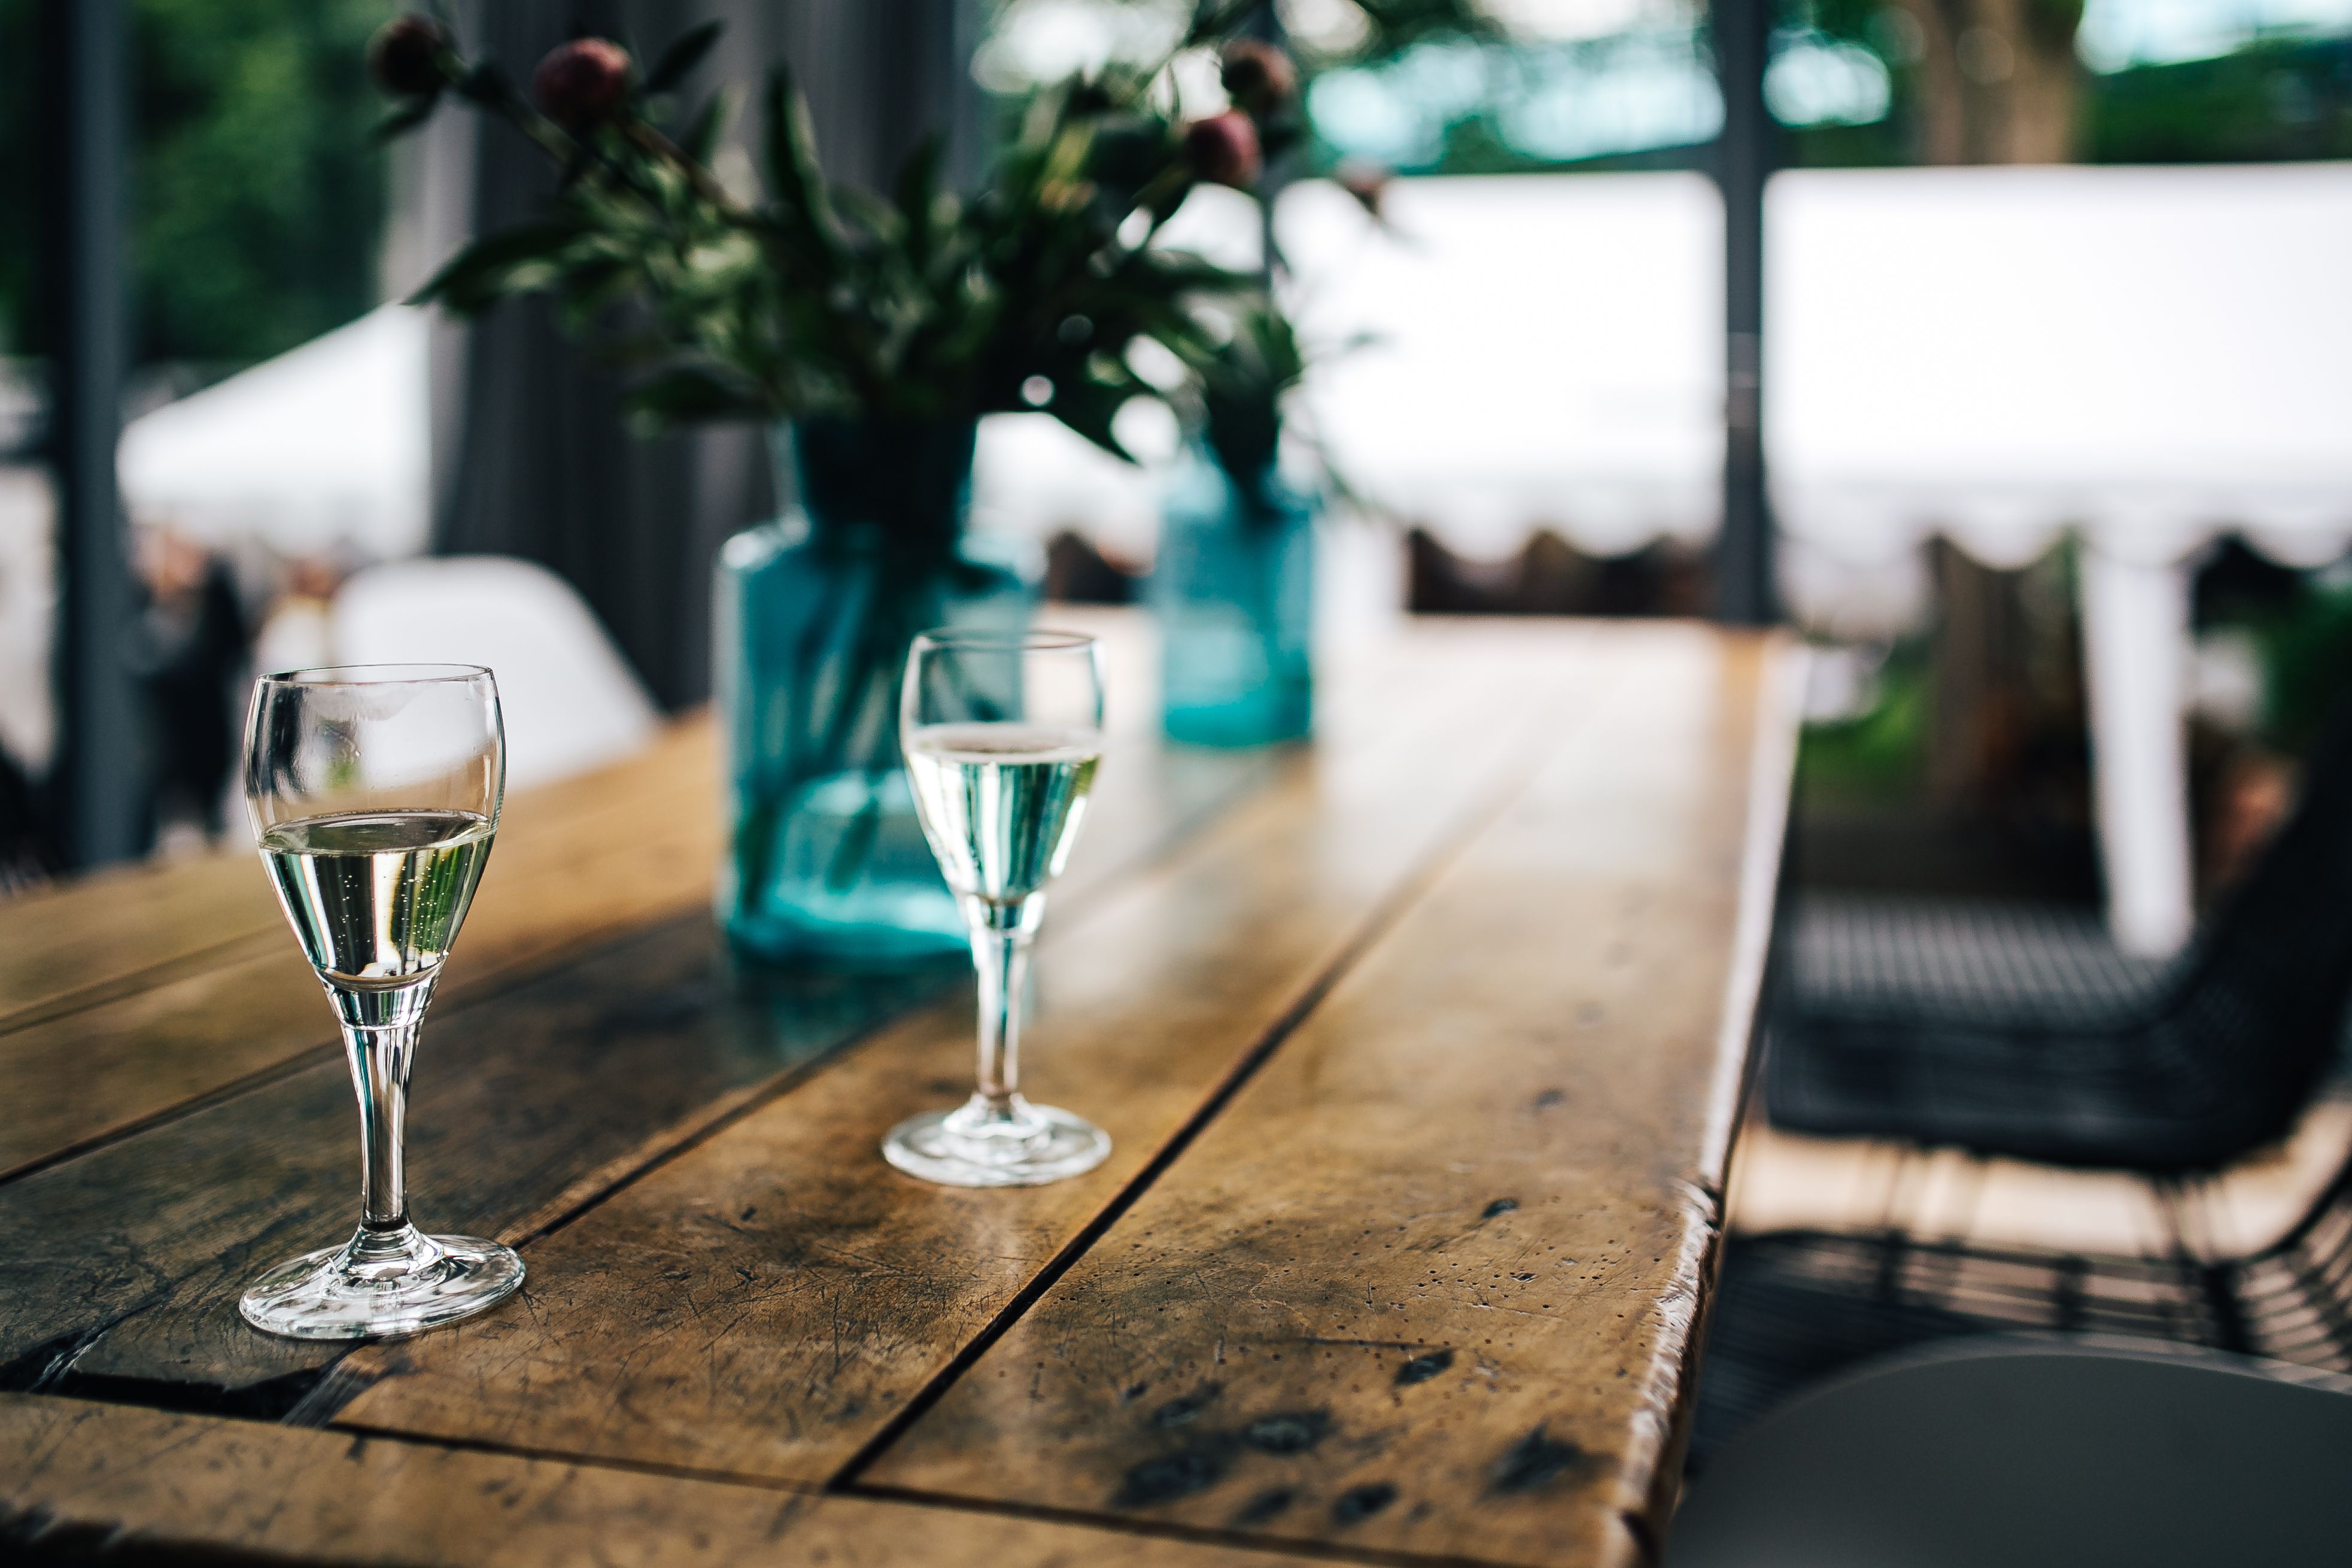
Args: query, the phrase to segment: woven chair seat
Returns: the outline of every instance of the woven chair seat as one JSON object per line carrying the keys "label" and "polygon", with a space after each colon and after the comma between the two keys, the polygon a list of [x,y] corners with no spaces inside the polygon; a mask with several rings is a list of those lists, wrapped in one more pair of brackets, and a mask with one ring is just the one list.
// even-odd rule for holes
{"label": "woven chair seat", "polygon": [[1895,1350],[1961,1336],[2026,1331],[2092,1334],[2197,1345],[2352,1373],[2352,1164],[2347,1164],[2306,1217],[2279,1243],[2248,1257],[2218,1260],[2089,1256],[1918,1240],[1897,1234],[1866,1236],[1794,1231],[1734,1238],[1728,1246],[1710,1328],[1693,1445],[1698,1460],[1799,1388]]}
{"label": "woven chair seat", "polygon": [[1965,1018],[1996,1027],[2042,1025],[2095,1027],[2155,1003],[2168,966],[2165,961],[2127,956],[2116,949],[2095,911],[2059,906],[1807,892],[1796,903],[1786,954],[1798,1015],[1818,1012],[1894,1022],[1916,1016]]}
{"label": "woven chair seat", "polygon": [[1780,928],[1763,1074],[1767,1109],[1776,1125],[1799,1131],[1899,1139],[2055,1163],[2174,1173],[2216,1168],[2282,1136],[2333,1061],[2352,998],[2352,716],[2319,752],[2296,809],[2249,875],[2178,960],[2159,964],[2118,953],[2086,913],[2059,909],[1812,894],[1792,900]]}

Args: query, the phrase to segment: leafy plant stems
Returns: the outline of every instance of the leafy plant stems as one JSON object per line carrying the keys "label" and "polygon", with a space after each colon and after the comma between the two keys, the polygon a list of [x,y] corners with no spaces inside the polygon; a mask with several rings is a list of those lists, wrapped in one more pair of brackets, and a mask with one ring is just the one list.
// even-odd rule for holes
{"label": "leafy plant stems", "polygon": [[[781,67],[765,90],[767,196],[732,195],[704,163],[723,99],[699,113],[682,142],[663,125],[671,93],[718,37],[708,26],[674,43],[640,86],[626,51],[606,39],[578,39],[552,53],[534,79],[543,114],[492,63],[468,64],[451,45],[433,61],[449,92],[506,120],[559,164],[564,175],[544,222],[482,238],[454,259],[419,295],[470,315],[518,293],[554,294],[571,328],[597,338],[608,357],[652,369],[629,395],[634,414],[659,424],[712,417],[925,419],[1038,408],[1124,458],[1112,418],[1129,398],[1164,396],[1127,363],[1135,340],[1156,339],[1189,365],[1213,345],[1199,308],[1259,282],[1157,245],[1164,226],[1212,165],[1196,163],[1199,125],[1175,119],[1163,61],[1149,69],[1117,65],[1038,93],[980,192],[968,196],[942,189],[935,139],[906,161],[889,201],[826,181],[816,157],[805,105]],[[1271,146],[1293,132],[1288,106],[1254,93],[1248,114],[1272,116],[1240,140]],[[1203,7],[1181,48],[1213,41],[1237,8]],[[413,129],[444,93],[440,87],[411,98],[387,129]]]}

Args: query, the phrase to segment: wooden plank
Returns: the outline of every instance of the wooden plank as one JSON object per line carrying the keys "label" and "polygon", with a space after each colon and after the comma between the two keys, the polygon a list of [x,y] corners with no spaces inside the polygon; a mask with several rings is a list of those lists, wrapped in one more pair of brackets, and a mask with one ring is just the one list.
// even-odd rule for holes
{"label": "wooden plank", "polygon": [[827,1568],[1075,1568],[1114,1561],[1141,1568],[1259,1568],[1286,1560],[1253,1552],[998,1515],[792,1492],[57,1399],[0,1394],[0,1553],[14,1561],[298,1560],[439,1568],[570,1568],[587,1562],[613,1568],[736,1568],[740,1564],[824,1564]]}
{"label": "wooden plank", "polygon": [[[79,994],[86,1005],[23,1016],[0,1028],[0,1181],[236,1086],[336,1051],[331,1020],[268,894],[259,864],[248,855],[236,860],[267,917],[266,928]],[[715,735],[707,720],[677,725],[652,752],[620,766],[519,795],[506,812],[498,846],[436,1005],[436,1018],[579,948],[709,900],[720,842]],[[1126,764],[1107,786],[1066,885],[1074,893],[1265,777],[1272,764],[1268,756],[1162,750],[1156,735],[1155,646],[1139,613],[1094,611],[1055,615],[1104,637],[1113,668],[1111,729]],[[156,888],[211,887],[223,867],[210,860],[159,875]],[[20,922],[17,906],[0,906],[0,955]],[[139,936],[150,950],[183,931],[167,920]]]}
{"label": "wooden plank", "polygon": [[[113,869],[0,902],[0,1031],[14,1030],[221,963],[224,951],[283,931],[283,918],[250,849]],[[699,784],[710,774],[711,725],[698,718],[672,726],[643,752],[594,773],[517,794],[509,800],[494,863],[509,878],[548,841],[568,845],[567,832],[583,814],[635,801],[652,810],[684,781]]]}
{"label": "wooden plank", "polygon": [[1141,1199],[859,1479],[881,1491],[992,1500],[1374,1550],[1527,1563],[1653,1561],[1676,1478],[1696,1326],[1719,1238],[1722,1186],[1760,972],[1793,751],[1792,659],[1776,643],[1680,628],[1622,634],[1641,645],[1639,670],[1601,722],[1566,742],[1523,796],[1485,829]]}
{"label": "wooden plank", "polygon": [[[227,947],[283,932],[283,919],[250,849],[106,870],[0,902],[0,1035],[219,963]],[[586,821],[688,811],[700,823],[718,802],[716,731],[708,714],[669,724],[644,751],[604,768],[510,795],[498,847],[482,891],[485,903],[526,867],[569,858],[590,840],[580,832]],[[1044,618],[1103,638],[1110,671],[1110,726],[1118,735],[1140,739],[1157,732],[1157,647],[1148,620],[1137,611],[1055,605]]]}
{"label": "wooden plank", "polygon": [[[415,1208],[425,1225],[520,1240],[803,1071],[812,1061],[894,1013],[968,981],[956,965],[900,976],[734,975],[707,915],[697,910],[467,1006],[438,1003],[427,1030],[409,1124]],[[341,1059],[331,1057],[1,1186],[0,1386],[94,1390],[162,1404],[276,1414],[298,1399],[339,1350],[273,1340],[248,1331],[234,1315],[235,1296],[268,1262],[345,1235],[355,1217],[356,1152],[351,1089]],[[1268,758],[1201,753],[1160,757],[1139,743],[1126,752],[1131,766],[1106,770],[1095,857],[1072,869],[1072,916],[1082,916],[1090,891],[1108,889],[1274,765]]]}
{"label": "wooden plank", "polygon": [[[148,974],[152,983],[110,1000],[0,1034],[0,1097],[11,1109],[0,1127],[0,1179],[300,1058],[333,1051],[333,1020],[272,901],[268,928]],[[707,724],[682,729],[645,766],[563,786],[554,797],[523,797],[509,813],[436,1006],[442,1015],[535,967],[635,925],[708,902],[719,840],[711,802],[714,752]],[[266,900],[264,875],[255,859],[243,870]]]}
{"label": "wooden plank", "polygon": [[266,883],[252,877],[253,857],[223,852],[184,862],[155,862],[108,870],[0,901],[0,1027],[14,1027],[115,995],[175,961],[183,962],[262,931],[278,914]]}
{"label": "wooden plank", "polygon": [[[276,1415],[299,1395],[336,1348],[270,1339],[245,1328],[233,1306],[243,1284],[276,1259],[344,1237],[354,1223],[357,1159],[352,1089],[343,1064],[331,1058],[0,1187],[0,1352],[6,1386],[79,1390],[192,1407]],[[415,1212],[431,1228],[509,1237],[572,1184],[679,1137],[908,1002],[905,983],[790,981],[775,1007],[732,994],[706,917],[695,914],[594,953],[474,1008],[459,1008],[428,1025],[409,1117],[409,1170]]]}
{"label": "wooden plank", "polygon": [[779,1479],[822,1482],[879,1433],[1067,1248],[1251,1054],[1306,1009],[1366,935],[1521,770],[1528,733],[1555,734],[1560,708],[1590,704],[1612,676],[1590,631],[1524,627],[1514,635],[1430,633],[1409,640],[1386,667],[1356,673],[1402,721],[1364,735],[1335,732],[1178,857],[1129,883],[1082,922],[1046,922],[1028,1070],[1033,1094],[1096,1117],[1115,1138],[1112,1159],[1088,1176],[1025,1192],[937,1189],[888,1172],[875,1147],[897,1119],[968,1091],[972,1024],[963,1004],[920,1014],[530,1249],[530,1279],[517,1305],[434,1336],[361,1352],[344,1370],[382,1379],[340,1417],[352,1426]]}

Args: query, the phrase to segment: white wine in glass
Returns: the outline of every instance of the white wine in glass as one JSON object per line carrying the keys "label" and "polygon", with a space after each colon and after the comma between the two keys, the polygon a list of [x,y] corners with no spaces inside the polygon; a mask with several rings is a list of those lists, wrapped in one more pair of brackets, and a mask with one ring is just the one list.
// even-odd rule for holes
{"label": "white wine in glass", "polygon": [[1022,634],[943,631],[919,636],[910,654],[901,705],[901,738],[921,823],[970,928],[980,985],[978,1089],[963,1107],[909,1119],[893,1130],[883,1143],[887,1159],[905,1172],[946,1184],[970,1186],[1035,1185],[1074,1175],[1098,1164],[1110,1150],[1108,1136],[1074,1113],[1029,1102],[1018,1090],[1018,1033],[1030,947],[1044,914],[1045,887],[1061,872],[1079,828],[1103,749],[1100,656],[1092,637],[1053,632]]}
{"label": "white wine in glass", "polygon": [[495,836],[504,782],[502,721],[493,677],[478,667],[416,665],[315,669],[266,677],[257,683],[247,736],[247,795],[264,862],[296,937],[336,1010],[360,1106],[362,1139],[362,1220],[350,1242],[294,1258],[265,1273],[241,1298],[240,1313],[257,1329],[298,1338],[339,1339],[411,1333],[478,1311],[510,1295],[524,1277],[520,1257],[493,1240],[422,1234],[407,1215],[404,1162],[406,1097],[423,1015],[477,889]]}
{"label": "white wine in glass", "polygon": [[438,967],[453,942],[487,861],[493,836],[492,823],[478,814],[458,811],[417,811],[333,816],[288,821],[268,828],[259,840],[266,865],[305,955],[328,984],[349,986],[398,986]]}

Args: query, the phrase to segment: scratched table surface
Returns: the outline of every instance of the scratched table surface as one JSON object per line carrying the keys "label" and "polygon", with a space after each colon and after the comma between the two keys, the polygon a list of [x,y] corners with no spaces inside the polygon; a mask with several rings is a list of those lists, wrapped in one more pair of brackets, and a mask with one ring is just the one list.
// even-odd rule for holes
{"label": "scratched table surface", "polygon": [[973,1030],[969,974],[761,974],[731,965],[708,910],[720,835],[712,732],[690,720],[620,767],[515,797],[425,1031],[410,1113],[411,1200],[421,1222],[520,1246],[530,1277],[517,1298],[454,1329],[352,1347],[290,1342],[248,1331],[234,1301],[265,1265],[346,1236],[356,1216],[356,1114],[329,1013],[249,856],[116,872],[0,907],[0,1555],[16,1559],[471,1563],[1204,1564],[1288,1558],[1591,1564],[1652,1561],[1671,1517],[1761,967],[1797,724],[1789,644],[1691,625],[1423,623],[1328,664],[1314,743],[1249,753],[1181,750],[1155,739],[1149,626],[1097,611],[1113,655],[1111,739],[1094,811],[1041,938],[1025,1066],[1031,1094],[1094,1117],[1116,1140],[1104,1166],[1057,1186],[993,1193],[933,1189],[887,1168],[875,1146],[894,1121],[967,1092]]}

